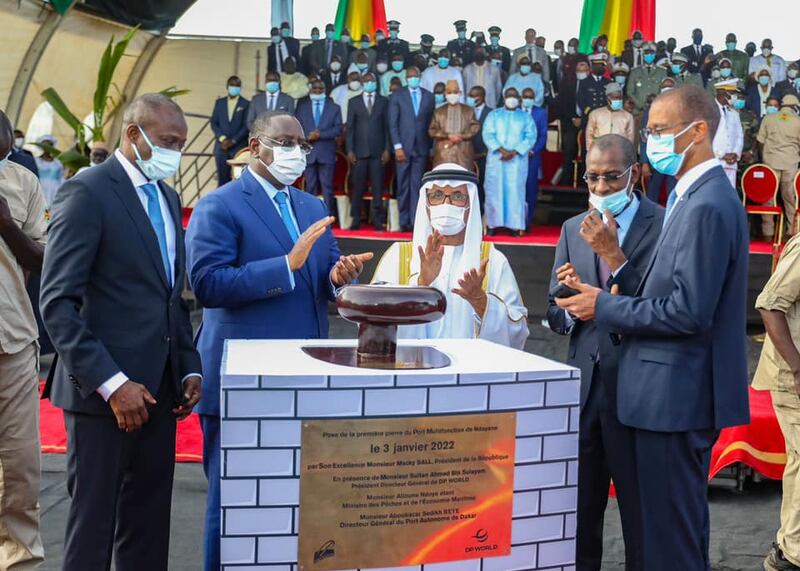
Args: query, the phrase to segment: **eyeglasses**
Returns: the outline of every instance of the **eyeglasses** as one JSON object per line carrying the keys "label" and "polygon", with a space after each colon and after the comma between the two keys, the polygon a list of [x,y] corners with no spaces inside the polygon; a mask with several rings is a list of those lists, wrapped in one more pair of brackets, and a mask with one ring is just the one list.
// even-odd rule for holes
{"label": "eyeglasses", "polygon": [[[284,150],[290,151],[299,146],[302,152],[307,155],[311,153],[313,149],[312,145],[306,142],[299,143],[288,139],[283,140],[279,140],[267,137],[263,137],[258,140],[266,146],[279,147]],[[270,141],[273,145],[268,145],[262,141],[265,140]]]}
{"label": "eyeglasses", "polygon": [[444,191],[438,190],[434,190],[434,191],[427,193],[427,203],[432,206],[442,205],[448,199],[452,206],[462,207],[468,206],[469,197],[467,193],[460,191],[456,191],[448,195]]}
{"label": "eyeglasses", "polygon": [[602,180],[609,184],[613,184],[623,178],[631,170],[633,165],[618,174],[598,174],[586,172],[583,177],[583,180],[590,185],[595,185]]}
{"label": "eyeglasses", "polygon": [[670,126],[651,128],[646,128],[642,130],[642,133],[645,138],[653,138],[653,140],[659,140],[663,133],[668,130],[677,128],[684,125],[689,125],[693,121],[684,121]]}

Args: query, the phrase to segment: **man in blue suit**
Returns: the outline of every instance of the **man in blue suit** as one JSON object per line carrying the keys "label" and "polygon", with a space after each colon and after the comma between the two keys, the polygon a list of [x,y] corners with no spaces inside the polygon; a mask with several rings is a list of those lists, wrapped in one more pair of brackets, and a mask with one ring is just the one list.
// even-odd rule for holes
{"label": "man in blue suit", "polygon": [[[651,106],[648,127],[648,154],[652,167],[676,177],[678,182],[669,197],[662,234],[635,296],[617,296],[567,277],[566,283],[580,292],[575,296],[555,302],[581,321],[592,320],[621,338],[617,400],[619,421],[634,429],[636,462],[641,501],[643,568],[649,570],[710,571],[708,552],[710,526],[707,499],[707,481],[711,451],[721,428],[749,422],[745,326],[747,291],[748,228],[743,207],[713,152],[712,141],[720,120],[719,109],[711,96],[701,87],[685,86],[660,95]],[[631,265],[622,266],[611,282],[623,280]]]}
{"label": "man in blue suit", "polygon": [[296,339],[325,338],[328,334],[328,302],[334,299],[335,289],[356,279],[372,253],[342,256],[329,226],[333,222],[321,201],[289,185],[304,172],[306,154],[311,151],[299,122],[290,113],[268,112],[259,115],[249,136],[250,162],[242,177],[224,186],[200,200],[191,219],[186,239],[189,278],[197,299],[204,306],[203,323],[197,339],[197,346],[207,373],[203,385],[203,406],[198,408],[204,437],[204,467],[209,483],[205,538],[205,569],[217,571],[220,567],[220,381],[219,374],[225,339]]}
{"label": "man in blue suit", "polygon": [[227,161],[232,158],[243,148],[247,145],[248,128],[246,123],[249,101],[241,96],[241,79],[236,76],[231,76],[227,82],[227,95],[216,100],[210,123],[215,136],[214,154],[216,163],[218,178],[218,185],[221,186],[231,180],[231,169]]}
{"label": "man in blue suit", "polygon": [[305,191],[316,196],[321,189],[330,215],[334,216],[336,211],[333,185],[333,181],[336,159],[336,139],[341,135],[342,129],[341,108],[325,96],[325,84],[321,79],[312,80],[309,100],[299,102],[296,115],[313,149],[306,159],[307,165],[305,172]]}
{"label": "man in blue suit", "polygon": [[410,231],[416,211],[422,176],[427,168],[432,143],[428,131],[435,106],[433,94],[419,86],[421,75],[418,68],[411,66],[406,71],[407,86],[397,90],[389,100],[389,133],[396,160],[396,196],[400,213],[400,225],[402,231]]}
{"label": "man in blue suit", "polygon": [[67,487],[71,500],[67,522],[62,570],[71,571],[110,569],[113,556],[117,570],[167,571],[168,565],[171,499],[175,456],[176,421],[188,416],[201,394],[201,359],[193,345],[189,309],[181,297],[186,274],[179,195],[163,181],[176,175],[188,130],[182,109],[164,94],[143,94],[132,101],[124,113],[120,147],[107,161],[69,179],[56,194],[42,273],[41,306],[43,319],[58,354],[43,395],[64,411],[67,439]]}

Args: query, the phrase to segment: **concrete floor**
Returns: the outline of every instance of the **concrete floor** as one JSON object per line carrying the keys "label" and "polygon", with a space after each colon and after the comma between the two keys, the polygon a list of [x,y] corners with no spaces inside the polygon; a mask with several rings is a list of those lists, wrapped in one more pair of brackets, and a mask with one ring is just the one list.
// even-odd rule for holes
{"label": "concrete floor", "polygon": [[[725,489],[709,489],[709,500],[711,512],[711,558],[713,571],[758,570],[777,530],[781,495],[780,482],[765,481],[760,483],[749,483],[741,494]],[[170,571],[193,571],[201,568],[203,517],[206,485],[201,466],[197,464],[177,464],[173,497]],[[43,474],[41,499],[42,531],[47,560],[42,570],[60,570],[63,539],[68,503],[65,482],[65,457],[60,455],[44,455],[43,460]],[[610,499],[605,526],[605,550],[603,570],[624,570],[624,550],[616,501]],[[541,316],[531,319],[531,333],[525,350],[558,360],[564,360],[567,348],[566,339],[555,335],[541,325]],[[336,317],[331,322],[331,338],[354,338],[355,327]],[[749,350],[749,362],[753,365],[760,349],[756,340],[751,339]]]}

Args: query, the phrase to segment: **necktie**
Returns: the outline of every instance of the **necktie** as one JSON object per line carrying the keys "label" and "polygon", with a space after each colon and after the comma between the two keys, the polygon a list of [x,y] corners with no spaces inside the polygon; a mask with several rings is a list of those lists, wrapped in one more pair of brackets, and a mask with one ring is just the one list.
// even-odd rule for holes
{"label": "necktie", "polygon": [[153,183],[149,183],[140,187],[147,197],[147,213],[157,237],[160,252],[168,283],[172,284],[172,272],[167,249],[165,223],[162,214],[158,197],[158,187]]}
{"label": "necktie", "polygon": [[280,191],[275,195],[275,200],[278,204],[281,217],[288,232],[293,242],[296,242],[299,237],[298,232],[290,213],[286,192]]}
{"label": "necktie", "polygon": [[665,215],[664,218],[663,226],[666,226],[667,221],[677,201],[678,196],[674,188],[669,195],[667,202]]}
{"label": "necktie", "polygon": [[606,261],[600,256],[596,256],[597,262],[597,267],[598,277],[600,282],[600,286],[603,290],[608,291],[609,287],[608,283],[612,275],[610,268]]}
{"label": "necktie", "polygon": [[319,128],[321,112],[320,108],[321,102],[317,101],[315,103],[314,113],[314,117],[315,127]]}
{"label": "necktie", "polygon": [[412,102],[415,116],[418,116],[419,110],[419,95],[418,90],[412,90],[411,95],[412,93]]}
{"label": "necktie", "polygon": [[372,115],[371,114],[373,109],[373,105],[372,94],[368,94],[367,99],[367,106],[368,114]]}
{"label": "necktie", "polygon": [[329,40],[327,42],[327,49],[326,64],[330,64],[332,56],[333,41]]}
{"label": "necktie", "polygon": [[275,96],[273,95],[269,95],[268,100],[268,107],[267,105],[268,110],[274,110],[275,108]]}
{"label": "necktie", "polygon": [[528,57],[531,63],[534,61],[533,54],[533,49],[532,47],[528,47]]}

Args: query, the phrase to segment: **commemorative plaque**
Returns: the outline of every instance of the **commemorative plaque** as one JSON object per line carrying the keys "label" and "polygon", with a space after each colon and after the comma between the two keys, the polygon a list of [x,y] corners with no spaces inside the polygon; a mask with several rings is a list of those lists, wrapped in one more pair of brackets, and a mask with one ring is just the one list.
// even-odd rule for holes
{"label": "commemorative plaque", "polygon": [[510,553],[516,422],[516,412],[477,415],[432,416],[403,418],[304,421],[302,427],[298,564],[300,571],[320,571],[395,567],[506,555]]}

